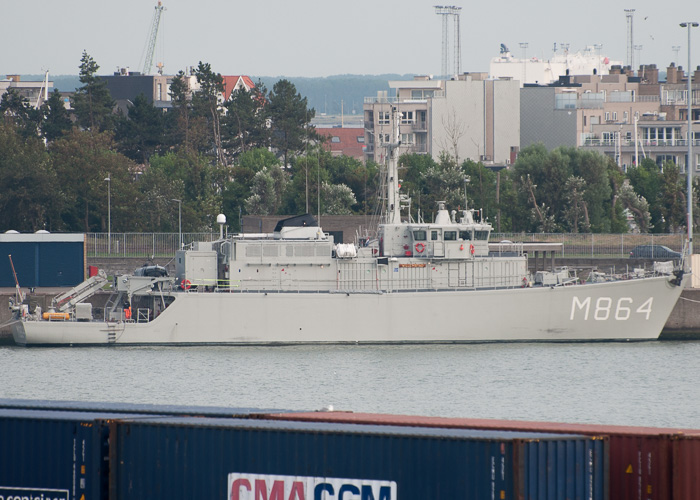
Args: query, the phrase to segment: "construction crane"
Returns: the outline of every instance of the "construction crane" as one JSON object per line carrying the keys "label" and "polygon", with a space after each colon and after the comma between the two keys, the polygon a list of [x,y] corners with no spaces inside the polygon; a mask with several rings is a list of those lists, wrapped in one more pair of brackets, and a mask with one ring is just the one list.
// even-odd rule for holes
{"label": "construction crane", "polygon": [[162,0],[159,0],[155,9],[150,32],[149,37],[147,40],[147,48],[145,54],[145,58],[142,73],[145,75],[150,74],[152,66],[158,30],[162,13],[165,9],[162,4]]}

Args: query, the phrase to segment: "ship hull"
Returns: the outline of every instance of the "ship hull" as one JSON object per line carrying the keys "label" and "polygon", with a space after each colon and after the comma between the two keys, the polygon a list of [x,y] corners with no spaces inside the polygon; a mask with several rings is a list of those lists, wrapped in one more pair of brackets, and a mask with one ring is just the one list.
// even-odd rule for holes
{"label": "ship hull", "polygon": [[658,338],[683,288],[672,284],[668,276],[642,279],[568,286],[483,290],[409,291],[388,293],[298,292],[177,293],[174,302],[155,319],[147,323],[123,322],[112,323],[94,322],[18,321],[12,327],[14,341],[20,345],[209,345],[330,344],[355,343],[382,344],[543,341],[548,342],[581,341],[652,340]]}

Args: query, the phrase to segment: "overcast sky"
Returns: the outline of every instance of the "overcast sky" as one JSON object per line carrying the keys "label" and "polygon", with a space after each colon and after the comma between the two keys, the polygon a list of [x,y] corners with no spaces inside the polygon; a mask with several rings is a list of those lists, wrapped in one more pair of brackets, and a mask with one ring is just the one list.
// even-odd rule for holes
{"label": "overcast sky", "polygon": [[[164,11],[154,62],[163,61],[166,75],[204,61],[221,74],[245,74],[259,76],[325,76],[341,74],[373,74],[392,73],[439,74],[441,70],[442,18],[435,13],[435,0],[325,0],[163,0]],[[547,0],[474,1],[450,4],[462,7],[461,22],[462,71],[488,71],[489,59],[498,55],[500,44],[505,43],[517,58],[524,55],[519,43],[528,42],[527,57],[550,58],[553,44],[569,43],[572,52],[591,44],[603,44],[602,54],[626,63],[627,26],[624,8],[634,8],[634,44],[643,46],[635,55],[635,68],[640,63],[655,63],[662,71],[676,57],[672,47],[680,45],[679,64],[687,68],[687,31],[677,26],[684,20],[700,21],[700,2],[644,0],[626,4],[615,1],[590,0],[578,2]],[[82,51],[86,50],[100,66],[99,74],[110,74],[120,66],[139,71],[157,0],[39,0],[33,3],[5,0],[1,10],[3,45],[0,51],[0,78],[7,74],[77,74]],[[700,27],[693,32],[693,66],[700,66]]]}

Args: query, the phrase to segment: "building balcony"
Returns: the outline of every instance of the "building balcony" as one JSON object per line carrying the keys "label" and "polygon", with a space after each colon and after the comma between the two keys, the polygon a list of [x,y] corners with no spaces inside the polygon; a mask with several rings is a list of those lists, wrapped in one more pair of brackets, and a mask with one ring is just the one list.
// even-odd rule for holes
{"label": "building balcony", "polygon": [[[638,140],[636,145],[634,139],[623,139],[619,141],[619,146],[626,148],[632,148],[637,147],[651,150],[653,148],[658,149],[682,151],[687,150],[688,140]],[[582,139],[580,147],[609,148],[614,148],[618,147],[618,141],[614,139],[610,140],[589,137]],[[700,140],[693,140],[693,146],[700,146]]]}

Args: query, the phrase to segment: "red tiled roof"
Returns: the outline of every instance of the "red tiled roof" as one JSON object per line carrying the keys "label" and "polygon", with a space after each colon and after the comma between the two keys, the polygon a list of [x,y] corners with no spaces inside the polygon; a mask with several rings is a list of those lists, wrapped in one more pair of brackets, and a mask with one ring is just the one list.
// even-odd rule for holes
{"label": "red tiled roof", "polygon": [[[358,139],[364,140],[364,128],[320,128],[316,127],[316,132],[321,136],[327,139],[323,146],[325,150],[329,151],[334,154],[352,157],[362,161],[364,160],[364,142],[359,142]],[[333,137],[338,137],[339,142],[332,142]]]}
{"label": "red tiled roof", "polygon": [[223,91],[224,100],[228,100],[233,90],[242,87],[249,91],[256,86],[251,79],[251,78],[245,75],[232,75],[230,76],[222,76],[224,85],[224,93]]}

